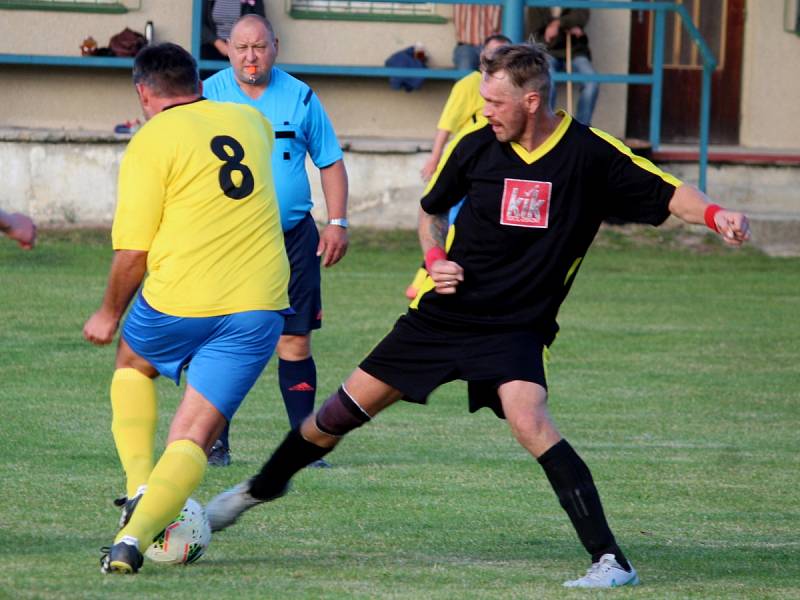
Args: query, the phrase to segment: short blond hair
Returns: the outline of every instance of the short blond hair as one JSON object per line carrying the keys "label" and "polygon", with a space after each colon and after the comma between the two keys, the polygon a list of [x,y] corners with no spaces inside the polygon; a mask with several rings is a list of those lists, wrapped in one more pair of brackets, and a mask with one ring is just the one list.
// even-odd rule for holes
{"label": "short blond hair", "polygon": [[552,84],[547,56],[544,46],[537,44],[529,44],[513,44],[499,47],[489,56],[483,56],[481,60],[481,70],[490,75],[502,71],[507,73],[513,85],[519,89],[537,91],[543,98],[548,98]]}

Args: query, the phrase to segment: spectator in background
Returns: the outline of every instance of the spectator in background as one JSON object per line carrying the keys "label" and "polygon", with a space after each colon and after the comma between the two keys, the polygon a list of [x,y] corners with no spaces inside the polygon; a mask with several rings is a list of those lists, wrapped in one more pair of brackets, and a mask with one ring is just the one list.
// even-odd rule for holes
{"label": "spectator in background", "polygon": [[483,41],[490,36],[500,33],[502,8],[496,5],[477,5],[455,4],[453,8],[453,18],[456,34],[457,44],[453,52],[453,62],[456,69],[477,71],[480,63],[480,54]]}
{"label": "spectator in background", "polygon": [[[480,71],[474,71],[454,84],[440,117],[430,156],[423,166],[420,172],[423,181],[428,182],[435,172],[440,161],[446,144],[452,133],[458,135],[469,128],[485,125],[487,121],[483,114],[484,101],[479,92],[481,77]],[[405,292],[406,297],[410,300],[414,299],[428,274],[423,261]],[[502,34],[494,34],[484,39],[482,55],[490,54],[497,48],[511,43],[511,39]],[[461,206],[460,202],[449,212],[449,220],[451,224]]]}
{"label": "spectator in background", "polygon": [[35,244],[36,236],[36,227],[32,220],[26,215],[19,213],[7,213],[0,209],[0,231],[11,239],[17,241],[20,247],[24,249],[32,249]]}
{"label": "spectator in background", "polygon": [[[591,62],[591,53],[585,29],[590,17],[590,11],[586,9],[576,9],[552,7],[529,7],[527,14],[527,32],[538,42],[546,45],[551,72],[562,72],[566,71],[567,51],[567,41],[569,37],[571,48],[571,71],[582,74],[596,74]],[[598,82],[580,82],[577,110],[574,115],[577,120],[586,125],[590,125],[599,92]],[[550,93],[550,107],[555,109],[556,95],[556,86],[552,85]],[[574,109],[569,107],[570,112]]]}
{"label": "spectator in background", "polygon": [[203,15],[201,58],[210,59],[228,60],[228,41],[232,27],[241,16],[248,14],[255,14],[265,17],[265,12],[263,0],[206,0]]}
{"label": "spectator in background", "polygon": [[[421,170],[422,179],[428,182],[435,171],[441,158],[446,144],[450,136],[458,133],[467,127],[478,123],[485,124],[486,120],[482,113],[484,101],[479,92],[481,77],[479,70],[475,71],[455,82],[440,116],[431,154]],[[511,39],[502,34],[494,34],[487,37],[482,44],[482,53],[489,53],[498,47],[511,43]]]}

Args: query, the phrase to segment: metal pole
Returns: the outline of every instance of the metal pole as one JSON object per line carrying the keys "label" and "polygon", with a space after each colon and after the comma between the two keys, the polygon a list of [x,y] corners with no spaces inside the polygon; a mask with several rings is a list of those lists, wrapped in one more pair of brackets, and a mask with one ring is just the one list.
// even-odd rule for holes
{"label": "metal pole", "polygon": [[706,182],[708,155],[710,120],[711,86],[711,80],[714,67],[706,63],[703,67],[701,94],[700,121],[699,175],[698,187],[701,191],[706,192]]}
{"label": "metal pole", "polygon": [[567,81],[567,108],[570,115],[574,115],[573,108],[573,82],[571,78],[572,72],[572,50],[571,35],[568,30],[566,33],[566,72],[570,77]]}
{"label": "metal pole", "polygon": [[192,5],[192,33],[190,43],[190,49],[195,59],[199,60],[200,58],[202,22],[203,0],[193,0]]}
{"label": "metal pole", "polygon": [[525,0],[504,0],[502,3],[503,8],[502,13],[502,25],[503,33],[511,39],[515,43],[523,42],[525,15]]}
{"label": "metal pole", "polygon": [[710,121],[711,95],[711,84],[712,76],[717,64],[716,58],[708,47],[683,5],[677,5],[676,10],[681,17],[684,25],[696,42],[703,57],[703,70],[701,83],[699,147],[699,169],[698,186],[702,191],[706,192],[706,183]]}
{"label": "metal pole", "polygon": [[654,16],[655,20],[653,47],[652,51],[653,55],[652,67],[653,75],[653,83],[651,91],[650,134],[650,142],[653,150],[657,150],[660,144],[660,123],[662,99],[665,28],[665,11],[659,8],[655,12]]}

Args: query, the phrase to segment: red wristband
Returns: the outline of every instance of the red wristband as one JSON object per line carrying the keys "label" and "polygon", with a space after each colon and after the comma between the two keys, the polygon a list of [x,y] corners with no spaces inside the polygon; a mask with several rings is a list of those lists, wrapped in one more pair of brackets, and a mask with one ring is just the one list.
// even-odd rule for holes
{"label": "red wristband", "polygon": [[436,246],[428,250],[425,255],[425,264],[426,270],[430,273],[433,263],[439,260],[447,260],[447,255],[444,249],[440,247]]}
{"label": "red wristband", "polygon": [[705,209],[704,216],[704,220],[709,229],[715,232],[719,233],[719,230],[716,224],[715,219],[715,215],[721,210],[723,210],[722,207],[716,204],[709,204]]}

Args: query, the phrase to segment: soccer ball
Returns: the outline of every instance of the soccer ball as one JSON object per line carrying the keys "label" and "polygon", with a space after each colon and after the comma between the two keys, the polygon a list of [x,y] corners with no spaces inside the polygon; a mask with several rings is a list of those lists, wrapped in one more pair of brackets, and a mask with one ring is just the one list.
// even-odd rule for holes
{"label": "soccer ball", "polygon": [[181,512],[175,519],[153,542],[144,553],[146,557],[156,562],[171,564],[188,564],[197,560],[203,555],[211,540],[211,529],[203,507],[196,500],[189,498]]}

